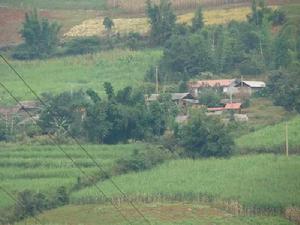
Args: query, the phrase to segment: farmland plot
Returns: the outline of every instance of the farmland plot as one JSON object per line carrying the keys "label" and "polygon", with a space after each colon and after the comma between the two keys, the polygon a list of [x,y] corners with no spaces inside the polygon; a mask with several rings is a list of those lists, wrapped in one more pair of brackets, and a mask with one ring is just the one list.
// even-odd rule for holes
{"label": "farmland plot", "polygon": [[[60,186],[65,186],[68,190],[76,184],[78,177],[84,177],[80,172],[64,154],[59,149],[54,146],[27,146],[5,145],[0,145],[0,185],[14,194],[20,191],[26,190],[40,191],[43,193],[51,194]],[[145,149],[145,144],[136,144],[134,145],[126,145],[104,146],[89,145],[85,147],[87,150],[104,169],[109,169],[114,165],[115,161],[128,155],[131,154],[134,149]],[[100,173],[99,170],[91,160],[76,146],[63,146],[63,149],[73,158],[77,165],[87,173],[92,175]],[[2,192],[0,192],[0,209],[13,205],[13,201]]]}
{"label": "farmland plot", "polygon": [[[245,156],[233,157],[229,159],[184,160],[180,160],[168,162],[150,171],[139,173],[120,176],[114,179],[118,184],[122,186],[123,190],[136,200],[151,201],[177,200],[182,201],[192,201],[203,200],[213,201],[218,200],[225,201],[236,201],[236,210],[243,210],[243,208],[251,210],[261,209],[261,210],[281,212],[285,208],[291,206],[300,206],[300,179],[299,175],[300,165],[300,157],[298,156],[287,158],[283,156],[271,155],[255,155],[251,156]],[[71,199],[73,203],[85,203],[101,201],[104,199],[98,199],[95,194],[95,189],[91,187],[72,194]],[[119,196],[117,192],[112,190],[111,186],[107,181],[101,184],[105,192],[116,198]]]}

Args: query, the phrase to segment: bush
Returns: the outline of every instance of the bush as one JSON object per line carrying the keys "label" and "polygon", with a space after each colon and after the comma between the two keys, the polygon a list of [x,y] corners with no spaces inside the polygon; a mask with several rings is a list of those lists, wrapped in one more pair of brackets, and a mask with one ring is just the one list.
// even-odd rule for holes
{"label": "bush", "polygon": [[126,159],[121,159],[117,161],[113,169],[113,173],[117,175],[118,174],[122,174],[127,173],[133,171],[140,171],[152,168],[156,165],[161,163],[168,158],[170,158],[170,153],[166,152],[165,150],[161,149],[157,148],[159,149],[149,149],[145,151],[134,150],[134,151],[130,157]]}
{"label": "bush", "polygon": [[191,116],[187,124],[180,126],[177,135],[179,139],[181,146],[185,148],[184,155],[194,158],[200,157],[224,157],[229,156],[234,152],[232,147],[234,143],[232,138],[229,134],[228,130],[222,122],[217,118],[206,116],[204,112],[194,112]]}
{"label": "bush", "polygon": [[4,121],[0,118],[0,141],[6,141],[8,138],[6,126]]}
{"label": "bush", "polygon": [[32,193],[34,192],[28,190],[24,190],[24,191],[18,193],[17,197],[17,201],[15,207],[14,213],[17,220],[19,220],[23,219],[27,217],[37,215],[35,214],[40,213],[44,210],[49,208],[49,201],[45,195],[41,193]]}
{"label": "bush", "polygon": [[69,195],[68,195],[66,187],[62,186],[61,186],[57,188],[56,193],[54,197],[53,205],[56,206],[62,206],[69,203]]}
{"label": "bush", "polygon": [[101,42],[99,38],[97,37],[86,37],[82,38],[76,38],[69,41],[64,44],[65,51],[64,52],[65,55],[76,55],[81,54],[92,53],[101,50]]}

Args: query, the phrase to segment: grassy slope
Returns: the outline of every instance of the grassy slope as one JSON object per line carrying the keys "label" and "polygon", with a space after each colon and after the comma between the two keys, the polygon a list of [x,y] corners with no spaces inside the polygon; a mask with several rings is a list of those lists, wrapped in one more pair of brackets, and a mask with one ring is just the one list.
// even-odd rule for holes
{"label": "grassy slope", "polygon": [[34,7],[36,8],[43,9],[94,9],[92,10],[98,9],[98,10],[107,8],[106,7],[106,0],[66,0],[28,0],[24,1],[16,0],[1,0],[0,2],[0,6],[12,7],[23,8],[28,8],[30,9]]}
{"label": "grassy slope", "polygon": [[[300,160],[298,156],[287,158],[281,156],[265,155],[234,157],[230,159],[185,160],[172,161],[150,171],[116,177],[114,180],[124,191],[130,195],[146,195],[155,196],[159,199],[159,193],[172,199],[182,195],[190,199],[197,199],[197,195],[206,195],[218,199],[234,199],[249,207],[275,208],[277,209],[291,205],[295,205],[300,206],[300,182],[299,178]],[[73,202],[83,202],[86,200],[97,200],[94,188],[88,188],[72,194],[71,198]],[[118,196],[117,191],[107,182],[100,184],[107,194],[114,196]]]}
{"label": "grassy slope", "polygon": [[[117,90],[128,85],[135,87],[141,86],[146,70],[159,59],[161,55],[161,51],[157,50],[132,51],[126,50],[112,50],[114,51],[105,52],[92,55],[77,56],[71,57],[23,62],[17,61],[10,62],[32,87],[38,94],[45,92],[59,93],[63,91],[67,91],[92,88],[102,94],[104,93],[103,82],[111,82],[115,89]],[[19,99],[35,99],[30,92],[2,61],[0,64],[0,79]],[[0,102],[12,102],[9,96],[1,88],[0,93]]]}
{"label": "grassy slope", "polygon": [[[176,224],[181,225],[206,225],[210,224],[219,225],[291,225],[293,224],[284,219],[279,217],[269,217],[261,216],[243,217],[233,216],[220,210],[203,205],[178,203],[168,204],[154,203],[152,204],[137,204],[138,207],[146,217],[146,218],[150,220],[152,225],[172,225]],[[120,225],[127,224],[124,221],[112,206],[108,205],[81,205],[79,206],[72,205],[45,212],[39,217],[43,222],[43,224],[60,225],[68,224],[77,225],[81,224],[90,225]],[[134,224],[142,225],[147,224],[127,205],[120,205],[121,210],[130,221],[134,221]],[[30,224],[31,220],[28,220],[18,225]]]}
{"label": "grassy slope", "polygon": [[[250,133],[240,137],[236,141],[237,147],[241,150],[239,151],[245,152],[255,150],[259,152],[261,150],[273,152],[280,152],[284,153],[285,143],[285,122],[283,122],[272,126],[268,126],[261,129],[255,132]],[[299,152],[300,144],[300,116],[298,116],[288,121],[289,139],[289,144],[292,152]]]}
{"label": "grassy slope", "polygon": [[[83,176],[78,169],[74,167],[72,163],[59,149],[54,146],[28,146],[6,145],[0,145],[0,185],[12,192],[25,190],[26,189],[50,193],[56,190],[57,187],[63,185],[69,188],[75,184],[78,176]],[[93,145],[84,146],[106,170],[111,167],[117,159],[122,158],[132,153],[133,149],[144,149],[146,145],[142,144],[134,144],[130,145],[101,146]],[[63,148],[76,162],[86,172],[90,174],[99,172],[92,161],[76,146],[63,146]],[[3,192],[0,192],[0,207],[6,207],[12,204],[12,200],[6,196]]]}

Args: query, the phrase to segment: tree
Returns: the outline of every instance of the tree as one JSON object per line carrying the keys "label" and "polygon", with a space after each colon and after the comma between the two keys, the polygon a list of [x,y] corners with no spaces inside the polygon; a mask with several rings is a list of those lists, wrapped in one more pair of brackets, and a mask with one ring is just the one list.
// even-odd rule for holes
{"label": "tree", "polygon": [[300,92],[300,80],[299,75],[300,71],[298,68],[298,71],[289,72],[285,71],[274,71],[271,75],[269,79],[268,89],[270,93],[275,105],[279,105],[284,107],[286,110],[291,111],[296,110],[299,114],[300,112],[300,98],[299,100]]}
{"label": "tree", "polygon": [[104,24],[106,31],[107,29],[107,31],[109,34],[112,28],[113,26],[114,28],[114,23],[112,19],[111,18],[106,16],[103,21],[103,26]]}
{"label": "tree", "polygon": [[85,93],[81,91],[76,92],[64,92],[56,96],[51,95],[47,96],[44,95],[44,99],[47,103],[47,107],[42,110],[40,117],[39,124],[44,134],[53,134],[61,138],[65,137],[61,137],[68,132],[71,132],[73,136],[80,137],[82,134],[82,117],[84,113],[83,109],[85,108],[88,103]]}
{"label": "tree", "polygon": [[234,143],[232,137],[228,133],[227,129],[224,124],[220,122],[217,118],[210,117],[205,115],[204,112],[193,112],[188,122],[188,123],[179,127],[178,136],[180,145],[185,148],[185,154],[190,157],[195,158],[200,157],[223,157],[230,156],[233,152],[233,147],[232,149]]}
{"label": "tree", "polygon": [[110,82],[105,82],[104,85],[105,92],[107,96],[108,100],[112,100],[114,98],[115,94],[114,95],[114,90]]}
{"label": "tree", "polygon": [[196,11],[195,14],[194,18],[192,20],[192,31],[195,32],[201,30],[204,26],[203,15],[202,11],[202,7],[200,6],[199,6]]}
{"label": "tree", "polygon": [[39,58],[46,57],[52,54],[59,42],[58,36],[61,26],[55,22],[51,23],[46,19],[44,17],[41,21],[38,17],[37,11],[35,10],[32,12],[25,14],[25,21],[21,30],[21,35],[25,42],[25,47],[28,52],[28,58]]}
{"label": "tree", "polygon": [[206,89],[208,90],[201,91],[201,93],[199,99],[199,103],[208,107],[216,107],[220,106],[221,96],[220,92],[218,92],[214,89]]}
{"label": "tree", "polygon": [[159,5],[153,4],[152,4],[151,0],[147,0],[146,5],[146,12],[148,16],[151,28],[151,30],[150,37],[153,44],[160,45],[164,44],[167,39],[171,36],[174,29],[175,28],[176,16],[171,7],[171,3],[167,0],[161,0]]}

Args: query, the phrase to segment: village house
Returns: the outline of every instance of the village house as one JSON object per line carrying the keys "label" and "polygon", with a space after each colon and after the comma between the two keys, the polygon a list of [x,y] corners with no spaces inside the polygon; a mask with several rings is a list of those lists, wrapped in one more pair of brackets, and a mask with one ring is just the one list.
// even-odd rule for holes
{"label": "village house", "polygon": [[[187,105],[188,103],[193,104],[197,104],[198,102],[199,101],[195,99],[193,95],[187,92],[188,93],[170,93],[171,97],[171,100],[175,102],[178,105]],[[160,94],[152,94],[149,96],[145,96],[145,98],[146,102],[150,102],[159,100]]]}
{"label": "village house", "polygon": [[266,86],[265,82],[259,81],[236,81],[236,84],[234,86],[236,94],[237,93],[245,93],[249,95],[250,96],[255,92],[259,91],[266,87]]}
{"label": "village house", "polygon": [[217,88],[221,89],[223,93],[231,96],[233,95],[246,94],[250,96],[255,92],[261,90],[266,87],[265,83],[261,81],[247,81],[235,79],[222,79],[218,80],[203,80],[193,81],[188,84],[188,87],[191,94],[196,97],[200,94],[202,90],[209,88]]}
{"label": "village house", "polygon": [[199,93],[204,89],[211,88],[219,88],[221,89],[223,93],[227,93],[230,89],[230,87],[234,87],[235,83],[235,79],[220,79],[218,80],[203,80],[193,81],[188,84],[189,91],[193,96],[198,97]]}

